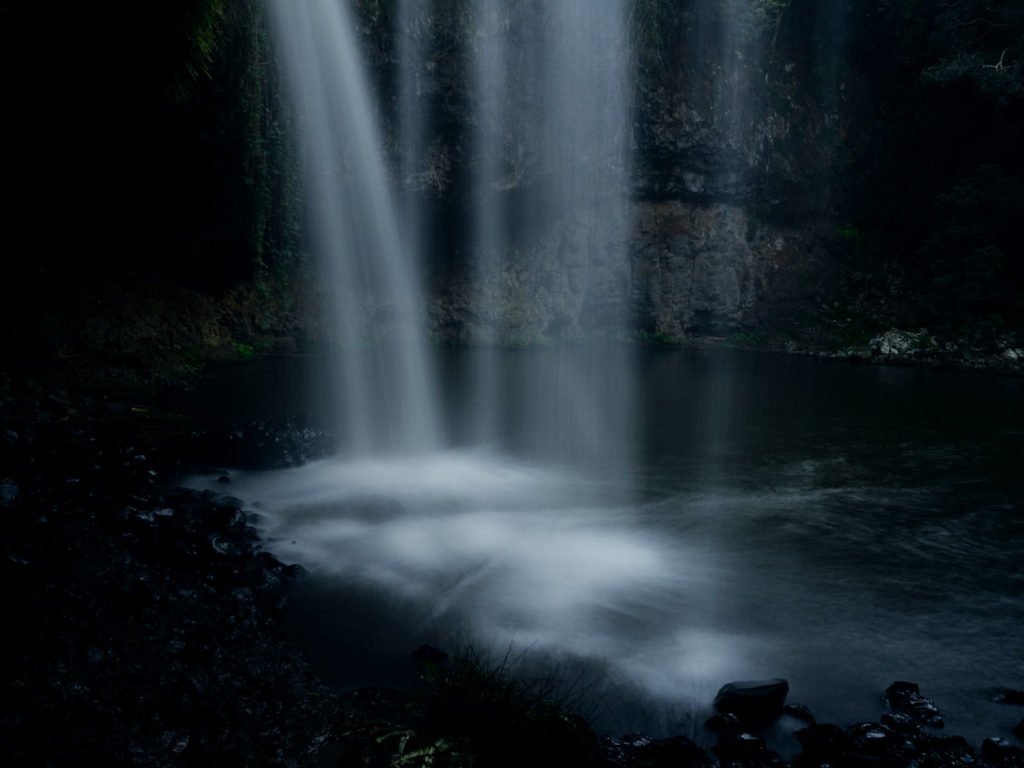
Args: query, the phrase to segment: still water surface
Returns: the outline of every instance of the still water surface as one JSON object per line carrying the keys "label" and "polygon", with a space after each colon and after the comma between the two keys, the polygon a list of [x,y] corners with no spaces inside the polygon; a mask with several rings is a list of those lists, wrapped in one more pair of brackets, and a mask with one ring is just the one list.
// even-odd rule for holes
{"label": "still water surface", "polygon": [[[791,700],[808,704],[820,720],[848,724],[880,716],[879,693],[894,679],[912,679],[945,710],[949,730],[977,743],[987,735],[1008,735],[1021,712],[987,701],[994,686],[1024,686],[1024,382],[969,373],[857,365],[795,357],[733,352],[642,351],[637,360],[635,424],[613,462],[571,466],[558,462],[507,414],[500,446],[469,446],[472,427],[460,415],[474,412],[463,387],[472,352],[439,350],[452,449],[428,455],[354,460],[336,458],[285,471],[235,473],[231,490],[258,512],[272,552],[305,566],[311,576],[296,587],[291,610],[295,639],[327,676],[341,686],[393,683],[410,650],[426,639],[442,645],[466,638],[500,656],[509,651],[587,665],[599,705],[590,711],[604,728],[694,733],[718,687],[727,680],[783,676],[791,682]],[[209,395],[221,418],[276,417],[329,407],[318,360],[285,360],[227,371]],[[503,353],[503,376],[528,382],[544,351]]]}

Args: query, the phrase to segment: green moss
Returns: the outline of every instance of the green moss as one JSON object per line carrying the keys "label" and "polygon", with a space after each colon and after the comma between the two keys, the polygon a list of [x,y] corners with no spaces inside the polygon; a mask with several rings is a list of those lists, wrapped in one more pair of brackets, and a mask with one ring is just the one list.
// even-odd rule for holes
{"label": "green moss", "polygon": [[656,346],[670,346],[675,347],[682,346],[685,342],[685,340],[663,331],[650,331],[641,329],[634,332],[634,340],[638,343],[645,345]]}
{"label": "green moss", "polygon": [[236,341],[233,344],[234,355],[241,360],[253,360],[256,356],[256,350],[252,345]]}

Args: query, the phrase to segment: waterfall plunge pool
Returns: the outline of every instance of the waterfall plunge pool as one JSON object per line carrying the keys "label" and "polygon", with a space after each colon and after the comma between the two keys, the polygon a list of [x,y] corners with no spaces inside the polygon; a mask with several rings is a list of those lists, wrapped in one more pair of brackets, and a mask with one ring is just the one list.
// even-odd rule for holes
{"label": "waterfall plunge pool", "polygon": [[[696,734],[717,688],[728,680],[782,676],[791,682],[790,700],[807,704],[821,721],[845,724],[877,718],[885,708],[878,696],[893,679],[912,679],[944,709],[948,731],[978,743],[984,737],[1009,733],[1020,713],[988,700],[995,686],[1024,687],[1024,483],[1019,472],[1024,446],[1023,381],[958,372],[859,365],[795,357],[721,351],[639,350],[627,469],[560,463],[518,431],[514,413],[502,421],[500,444],[474,447],[463,382],[472,366],[472,350],[436,350],[452,448],[423,455],[323,460],[288,470],[235,472],[229,489],[258,514],[268,550],[310,572],[293,590],[290,621],[295,640],[330,682],[343,687],[395,683],[417,644],[471,642],[499,658],[509,652],[585,667],[594,678],[598,727]],[[200,400],[210,419],[280,418],[302,410],[330,411],[320,359],[287,359],[233,367],[218,378]],[[545,351],[498,352],[509,381],[528,380]]]}

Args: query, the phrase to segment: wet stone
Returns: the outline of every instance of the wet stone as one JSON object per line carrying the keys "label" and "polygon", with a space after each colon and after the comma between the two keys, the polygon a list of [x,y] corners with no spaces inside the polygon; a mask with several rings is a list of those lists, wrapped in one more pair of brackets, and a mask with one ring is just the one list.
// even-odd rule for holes
{"label": "wet stone", "polygon": [[756,735],[741,730],[741,732],[722,732],[713,750],[718,755],[722,766],[739,763],[748,768],[763,766],[769,768],[781,768],[786,764],[779,755],[768,748],[766,742]]}
{"label": "wet stone", "polygon": [[794,761],[794,765],[803,767],[820,766],[837,762],[852,744],[852,740],[846,732],[838,726],[830,724],[815,724],[799,730],[795,732],[795,736],[802,746],[803,751]]}
{"label": "wet stone", "polygon": [[714,706],[720,712],[734,715],[742,721],[761,722],[770,722],[781,716],[790,685],[782,678],[756,681],[741,681],[731,682],[723,686],[715,697]]}
{"label": "wet stone", "polygon": [[883,700],[893,711],[905,714],[913,718],[917,723],[935,728],[943,728],[944,722],[941,714],[933,700],[921,694],[919,687],[914,682],[898,681],[890,685],[886,690],[883,696]]}
{"label": "wet stone", "polygon": [[983,741],[981,752],[983,758],[997,768],[1024,768],[1024,750],[1001,738],[990,738]]}
{"label": "wet stone", "polygon": [[637,745],[632,752],[632,765],[641,768],[711,768],[712,762],[708,755],[694,742],[683,735],[656,741],[648,741],[644,744]]}
{"label": "wet stone", "polygon": [[901,712],[884,713],[880,719],[881,723],[895,731],[907,734],[916,734],[920,733],[920,727],[917,720],[907,713]]}
{"label": "wet stone", "polygon": [[999,688],[993,696],[993,701],[1000,703],[1015,705],[1024,705],[1024,690],[1019,690],[1007,688]]}

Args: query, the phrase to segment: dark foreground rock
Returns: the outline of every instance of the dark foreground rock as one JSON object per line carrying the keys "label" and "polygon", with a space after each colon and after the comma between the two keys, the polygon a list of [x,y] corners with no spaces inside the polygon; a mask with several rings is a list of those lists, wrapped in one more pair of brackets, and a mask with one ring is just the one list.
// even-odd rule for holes
{"label": "dark foreground rock", "polygon": [[990,738],[983,741],[981,752],[982,758],[994,768],[1024,768],[1024,750],[1000,738]]}
{"label": "dark foreground rock", "polygon": [[765,722],[774,720],[781,716],[789,690],[788,681],[781,679],[771,679],[760,681],[745,681],[728,683],[721,688],[715,698],[714,703],[715,709],[724,714],[731,714],[744,721]]}
{"label": "dark foreground rock", "polygon": [[1024,705],[1024,690],[1019,690],[1007,688],[1000,688],[995,693],[993,697],[993,701],[1013,705]]}

